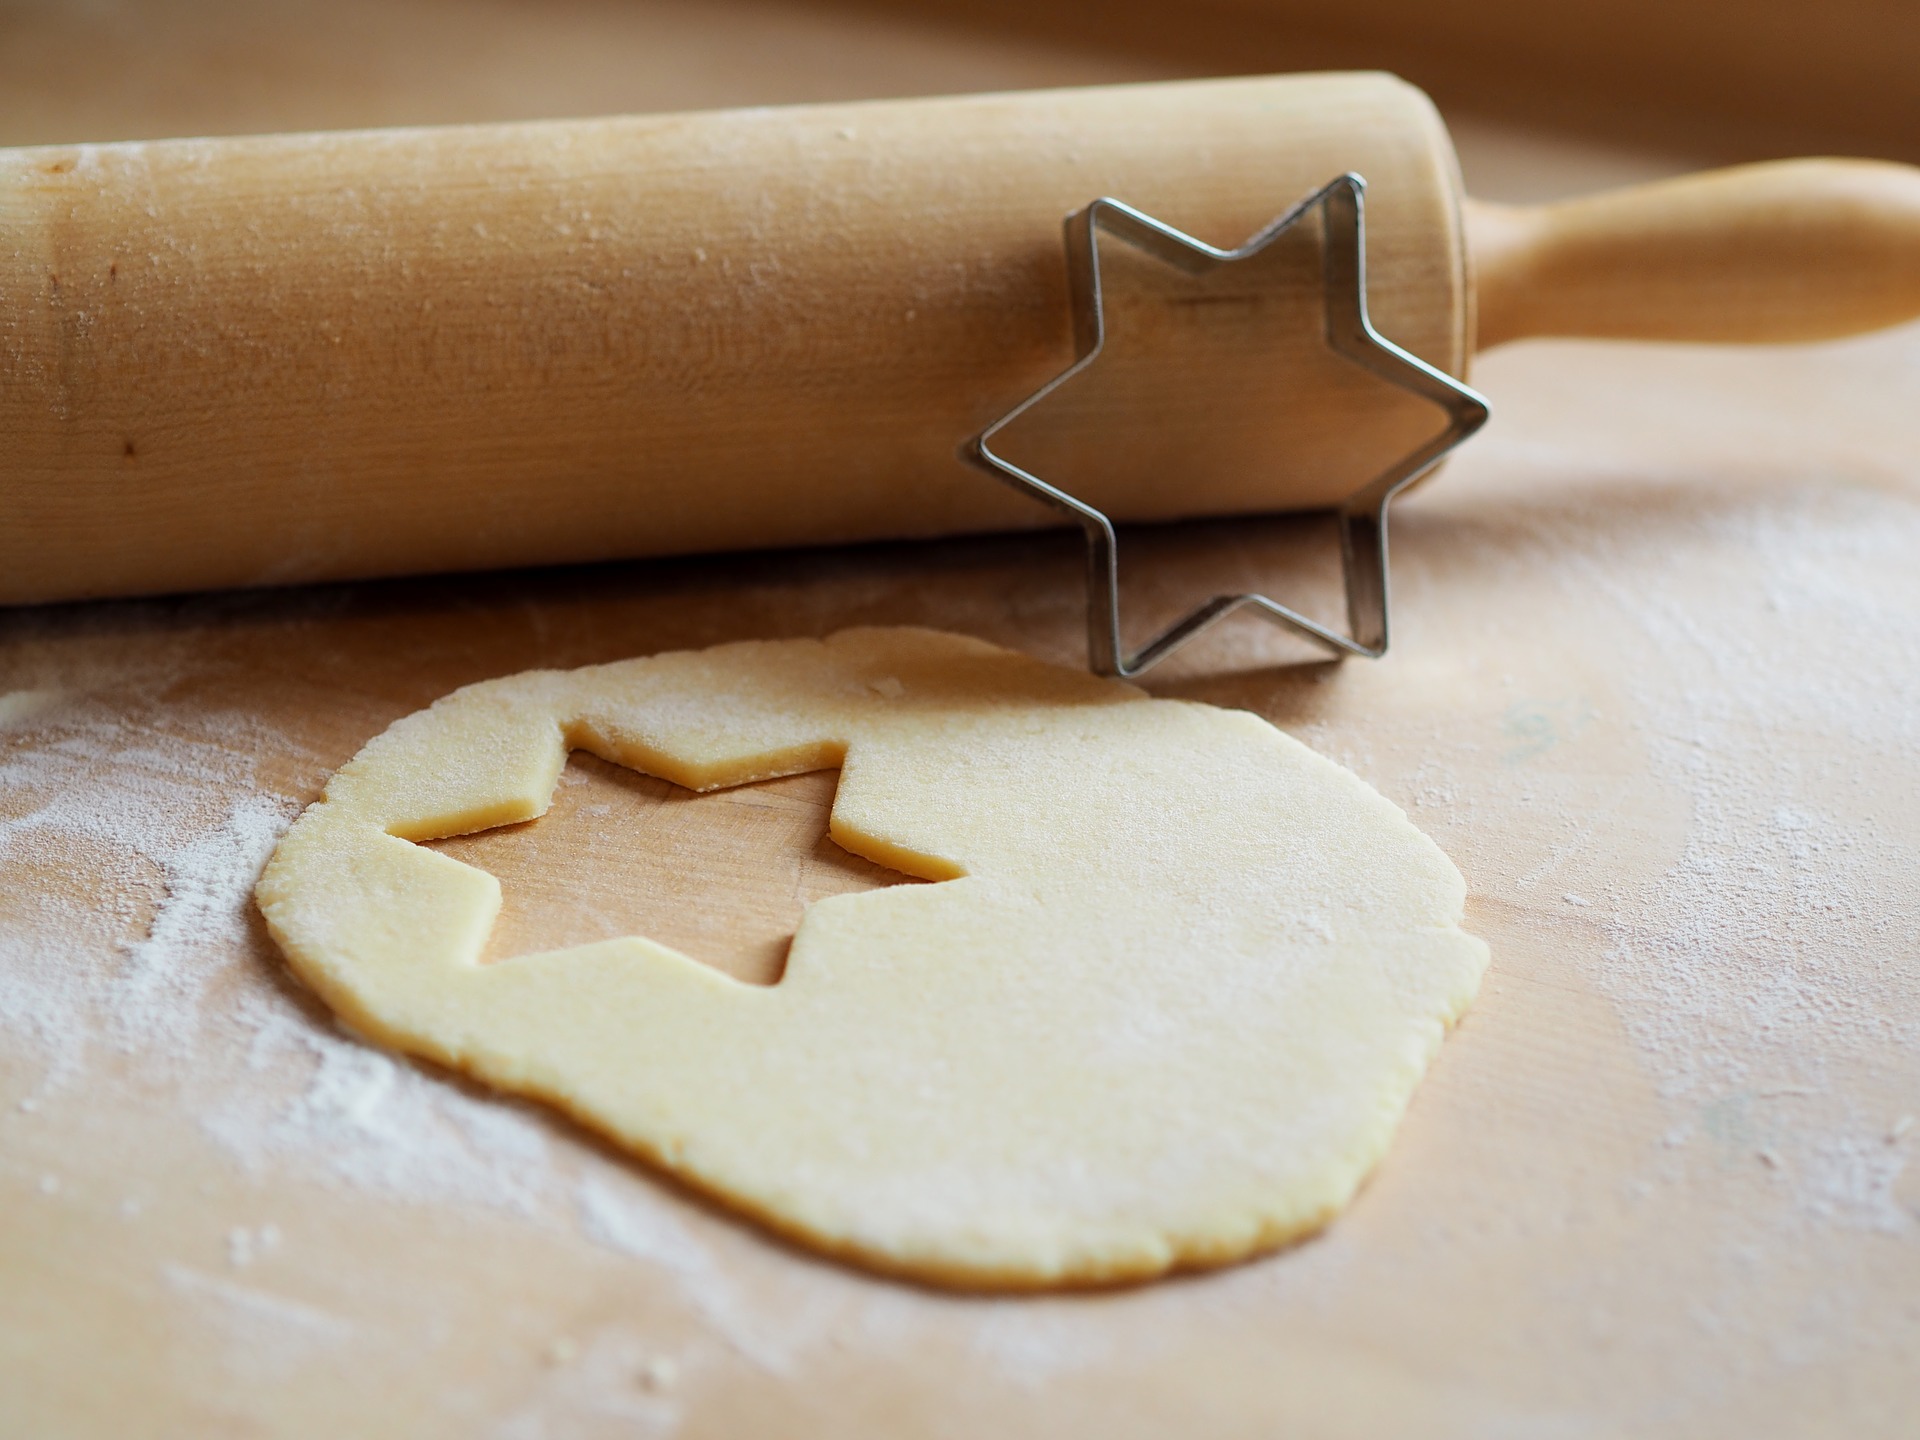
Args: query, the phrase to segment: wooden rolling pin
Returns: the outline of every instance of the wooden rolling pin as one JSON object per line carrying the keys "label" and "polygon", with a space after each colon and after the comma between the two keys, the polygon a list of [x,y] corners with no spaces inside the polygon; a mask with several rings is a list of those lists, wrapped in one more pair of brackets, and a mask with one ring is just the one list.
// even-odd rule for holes
{"label": "wooden rolling pin", "polygon": [[[960,444],[1072,358],[1061,220],[1094,197],[1112,194],[1216,244],[1235,245],[1334,174],[1366,176],[1372,315],[1389,337],[1458,376],[1476,347],[1536,334],[1793,341],[1871,329],[1920,314],[1920,172],[1886,163],[1812,161],[1737,170],[1528,211],[1464,203],[1449,137],[1423,94],[1383,75],[1321,75],[506,126],[62,147],[0,152],[0,603],[1013,528],[1053,519],[960,461]],[[1027,441],[1030,461],[1128,520],[1310,506],[1337,496],[1376,450],[1434,421],[1319,346],[1317,242],[1310,224],[1211,292],[1137,257],[1112,259],[1112,352]]]}

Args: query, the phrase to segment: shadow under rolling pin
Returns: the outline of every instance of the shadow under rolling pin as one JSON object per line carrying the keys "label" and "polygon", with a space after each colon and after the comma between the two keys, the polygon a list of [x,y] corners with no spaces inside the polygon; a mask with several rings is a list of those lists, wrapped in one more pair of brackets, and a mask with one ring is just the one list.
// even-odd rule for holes
{"label": "shadow under rolling pin", "polygon": [[[1358,74],[1261,78],[622,119],[0,151],[0,604],[1012,529],[1058,522],[964,462],[959,446],[1074,359],[1062,219],[1111,194],[1215,246],[1233,247],[1337,173],[1367,177],[1368,299],[1378,330],[1437,369],[1464,378],[1472,350],[1535,334],[1780,342],[1856,333],[1920,315],[1920,170],[1855,160],[1746,167],[1530,210],[1465,202],[1447,131],[1424,95],[1390,76]],[[1321,339],[1319,239],[1306,228],[1253,283],[1198,294],[1163,278],[1116,279],[1115,351],[1049,441],[1075,492],[1120,521],[1326,507],[1372,460],[1433,423],[1431,413],[1327,358]]]}

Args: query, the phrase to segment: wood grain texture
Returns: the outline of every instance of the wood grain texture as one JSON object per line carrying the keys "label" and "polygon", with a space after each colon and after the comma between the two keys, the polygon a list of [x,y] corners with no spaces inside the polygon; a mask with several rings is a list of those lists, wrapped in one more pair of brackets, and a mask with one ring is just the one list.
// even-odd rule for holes
{"label": "wood grain texture", "polygon": [[548,813],[535,821],[441,841],[430,846],[496,876],[502,883],[502,909],[482,956],[484,963],[638,933],[742,980],[762,985],[778,983],[800,915],[816,900],[912,881],[902,874],[842,850],[826,833],[838,771],[810,773],[704,795],[576,753],[570,760]]}
{"label": "wood grain texture", "polygon": [[[1022,528],[1051,518],[960,459],[963,442],[1073,360],[1061,221],[1094,196],[1116,195],[1216,245],[1233,246],[1350,167],[1368,175],[1372,309],[1381,327],[1443,369],[1464,368],[1467,316],[1457,171],[1443,127],[1423,95],[1388,76],[1274,78],[611,120],[16,151],[0,156],[0,425],[9,445],[0,479],[0,600],[13,602]],[[1074,423],[1078,488],[1121,518],[1150,519],[1323,503],[1357,482],[1348,434],[1396,426],[1391,391],[1346,365],[1291,363],[1321,350],[1317,249],[1276,249],[1265,285],[1148,292],[1133,317],[1153,324],[1155,354],[1118,347]],[[1320,440],[1286,472],[1243,462],[1271,442],[1270,406],[1222,403],[1216,376],[1228,371],[1261,399],[1279,373]],[[1168,414],[1206,415],[1227,449],[1218,463],[1170,473],[1159,440]],[[1185,333],[1242,335],[1221,361],[1169,366],[1159,353]],[[1295,336],[1277,355],[1243,354],[1257,335]]]}
{"label": "wood grain texture", "polygon": [[1715,130],[1733,145],[1742,128],[1763,144],[1856,148],[1897,159],[1920,159],[1915,147],[1913,74],[1920,65],[1920,19],[1909,6],[1878,0],[1837,0],[1814,8],[1789,0],[1698,0],[1680,5],[1653,0],[1605,0],[1571,7],[1496,0],[1435,7],[1420,0],[1375,0],[1356,6],[1333,0],[1221,0],[1221,8],[1247,25],[1320,34],[1329,42],[1406,51],[1468,91],[1473,85],[1536,113],[1555,105],[1564,119],[1586,110],[1590,121],[1610,112],[1617,131]]}
{"label": "wood grain texture", "polygon": [[[384,1079],[283,974],[239,887],[225,912],[185,905],[198,927],[199,1037],[112,1038],[130,956],[166,910],[176,849],[146,850],[137,825],[63,829],[55,802],[103,807],[164,780],[187,844],[218,844],[225,815],[243,803],[290,813],[382,726],[465,682],[516,670],[874,622],[942,624],[1070,662],[1079,645],[1080,561],[1067,541],[1035,537],[18,611],[0,620],[0,690],[56,692],[8,727],[1,927],[9,986],[43,954],[70,968],[59,1023],[0,1048],[0,1428],[81,1436],[123,1434],[131,1410],[150,1433],[462,1436],[511,1423],[610,1437],[670,1415],[683,1435],[1210,1434],[1462,1437],[1547,1426],[1687,1440],[1703,1434],[1800,1435],[1836,1425],[1891,1438],[1911,1404],[1918,1191],[1899,1117],[1920,1111],[1908,1034],[1920,1018],[1912,945],[1915,751],[1898,713],[1920,595],[1911,563],[1920,439],[1901,381],[1920,361],[1912,332],[1846,347],[1755,353],[1516,344],[1481,375],[1504,421],[1395,520],[1396,648],[1378,665],[1273,669],[1293,654],[1263,626],[1230,627],[1156,680],[1160,692],[1253,709],[1358,770],[1431,832],[1470,877],[1469,924],[1495,955],[1484,995],[1442,1053],[1381,1173],[1326,1237],[1262,1263],[1138,1292],[1022,1303],[931,1297],[794,1253],[684,1198],[560,1121],[410,1067]],[[1247,520],[1132,538],[1138,625],[1222,584],[1288,590],[1297,546],[1290,521]],[[595,848],[600,886],[652,883],[638,845]],[[1861,601],[1880,619],[1870,636],[1843,627]]]}
{"label": "wood grain texture", "polygon": [[1717,343],[1787,343],[1830,339],[1900,323],[1920,315],[1920,168],[1885,162],[1810,159],[1743,166],[1540,206],[1470,205],[1467,214],[1480,350],[1522,338],[1559,336]]}
{"label": "wood grain texture", "polygon": [[[0,152],[0,422],[10,446],[0,477],[0,603],[1022,528],[1050,519],[959,460],[961,442],[1071,361],[1059,219],[1096,194],[1117,195],[1217,246],[1235,246],[1330,175],[1355,168],[1369,177],[1368,291],[1374,322],[1416,354],[1463,375],[1475,325],[1482,346],[1533,335],[1796,342],[1895,324],[1920,310],[1920,171],[1886,163],[1811,161],[1732,171],[1532,209],[1478,205],[1467,246],[1453,147],[1426,98],[1385,76],[1313,76],[532,125],[96,146]],[[1433,431],[1437,416],[1324,349],[1317,225],[1310,218],[1252,259],[1193,278],[1117,244],[1103,245],[1108,341],[1099,363],[1004,436],[1003,453],[1126,521],[1331,506]]]}
{"label": "wood grain texture", "polygon": [[1920,65],[1920,15],[1891,0],[1832,0],[1814,9],[1796,0],[1597,0],[1574,7],[1482,0],[1439,6],[1407,0],[1207,0],[1173,9],[1150,0],[824,0],[805,6],[732,0],[720,25],[698,0],[555,0],[538,8],[505,0],[340,0],[322,10],[300,0],[144,0],[114,6],[15,0],[0,15],[0,131],[17,144],[516,119],[1019,88],[1183,76],[1380,67],[1405,75],[1440,100],[1447,115],[1489,118],[1510,138],[1545,127],[1564,156],[1631,140],[1703,166],[1800,154],[1855,153],[1920,162],[1909,77]]}
{"label": "wood grain texture", "polygon": [[[1217,245],[1234,245],[1328,176],[1353,167],[1369,177],[1369,298],[1375,321],[1404,346],[1459,375],[1473,345],[1531,336],[1795,341],[1842,335],[1903,320],[1920,308],[1920,170],[1837,160],[1757,167],[1533,209],[1478,205],[1466,244],[1452,144],[1424,96],[1382,76],[1322,76],[552,124],[29,149],[0,154],[0,425],[10,444],[0,476],[0,603],[1021,528],[1050,519],[959,461],[960,442],[1069,363],[1059,218],[1095,194],[1119,195]],[[1308,222],[1253,259],[1196,280],[1116,245],[1105,247],[1109,341],[1100,363],[1004,438],[1011,458],[1126,520],[1329,506],[1433,430],[1433,414],[1324,351],[1316,227]]]}
{"label": "wood grain texture", "polygon": [[1593,0],[1577,5],[1542,5],[1523,0],[1467,0],[1442,6],[1419,0],[1207,0],[1173,9],[1147,0],[1111,0],[1094,11],[1081,3],[1032,4],[1014,0],[868,0],[860,8],[882,19],[914,14],[951,23],[969,38],[991,36],[1075,49],[1117,64],[1147,60],[1171,74],[1380,67],[1405,75],[1433,94],[1450,116],[1471,111],[1518,133],[1544,126],[1563,141],[1589,139],[1699,153],[1702,162],[1724,164],[1802,154],[1864,154],[1912,162],[1920,159],[1911,77],[1920,64],[1920,15],[1897,0],[1836,0],[1813,8],[1794,0]]}

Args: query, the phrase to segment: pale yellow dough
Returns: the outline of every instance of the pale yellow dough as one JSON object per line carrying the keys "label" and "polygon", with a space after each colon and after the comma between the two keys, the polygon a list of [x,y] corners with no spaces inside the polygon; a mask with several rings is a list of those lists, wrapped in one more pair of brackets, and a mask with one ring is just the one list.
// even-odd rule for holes
{"label": "pale yellow dough", "polygon": [[[870,628],[819,640],[751,643],[475,684],[392,726],[342,769],[284,839],[257,889],[269,926],[297,972],[368,1037],[557,1106],[663,1168],[811,1246],[934,1281],[1006,1288],[1107,1281],[1232,1260],[1313,1231],[1343,1207],[1380,1157],[1423,1070],[1477,988],[1487,951],[1460,929],[1464,882],[1440,851],[1365,783],[1251,715],[1162,699],[952,634]],[[501,895],[494,877],[413,843],[540,816],[571,747],[701,790],[842,765],[830,833],[846,849],[940,883],[830,898],[806,911],[778,986],[752,987],[638,936],[481,965]]]}

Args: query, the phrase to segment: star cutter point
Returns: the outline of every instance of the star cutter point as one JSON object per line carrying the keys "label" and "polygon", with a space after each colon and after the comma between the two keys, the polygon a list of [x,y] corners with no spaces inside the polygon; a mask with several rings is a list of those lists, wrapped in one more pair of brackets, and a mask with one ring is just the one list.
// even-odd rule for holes
{"label": "star cutter point", "polygon": [[[1088,648],[1090,669],[1126,680],[1138,676],[1229,615],[1246,608],[1340,656],[1381,657],[1390,637],[1386,509],[1393,498],[1485,423],[1490,409],[1479,393],[1386,339],[1372,326],[1366,304],[1364,179],[1350,172],[1312,193],[1234,250],[1215,248],[1115,199],[1102,197],[1067,218],[1065,232],[1076,356],[1075,362],[966,442],[962,455],[1014,488],[1065,513],[1081,526],[1087,538]],[[1324,336],[1330,349],[1386,381],[1437,406],[1449,420],[1443,430],[1378,473],[1336,508],[1348,623],[1344,634],[1259,593],[1219,594],[1193,610],[1130,656],[1121,641],[1118,547],[1114,525],[1105,513],[994,452],[992,443],[999,433],[1097,361],[1106,340],[1098,242],[1101,231],[1187,273],[1202,274],[1257,254],[1316,209],[1322,211]]]}

